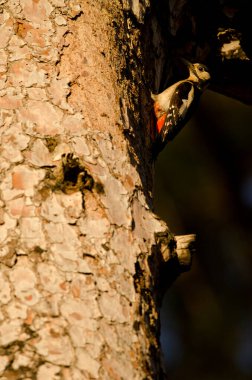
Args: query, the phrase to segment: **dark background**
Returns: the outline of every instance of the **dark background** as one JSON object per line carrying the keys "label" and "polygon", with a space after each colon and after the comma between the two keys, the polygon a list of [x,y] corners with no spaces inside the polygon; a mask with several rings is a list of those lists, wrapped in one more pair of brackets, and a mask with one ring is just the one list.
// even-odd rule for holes
{"label": "dark background", "polygon": [[163,305],[161,320],[161,341],[169,380],[243,380],[252,379],[252,221],[252,108],[232,99],[207,90],[202,97],[199,108],[193,118],[173,142],[169,143],[159,157],[156,164],[155,195],[155,212],[164,219],[175,234],[197,233],[197,249],[193,259],[191,271],[181,275],[167,292]]}

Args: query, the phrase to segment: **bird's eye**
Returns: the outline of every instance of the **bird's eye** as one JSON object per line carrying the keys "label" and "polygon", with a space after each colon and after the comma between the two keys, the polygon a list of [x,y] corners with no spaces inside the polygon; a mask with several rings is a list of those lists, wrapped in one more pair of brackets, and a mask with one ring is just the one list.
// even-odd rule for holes
{"label": "bird's eye", "polygon": [[199,65],[198,70],[202,72],[204,71],[204,68],[201,66],[200,67]]}

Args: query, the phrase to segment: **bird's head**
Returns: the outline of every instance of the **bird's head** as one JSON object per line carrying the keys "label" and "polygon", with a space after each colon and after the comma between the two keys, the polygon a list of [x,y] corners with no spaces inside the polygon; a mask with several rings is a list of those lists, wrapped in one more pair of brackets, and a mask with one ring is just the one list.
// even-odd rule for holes
{"label": "bird's head", "polygon": [[185,63],[189,70],[189,75],[188,80],[189,80],[195,83],[197,87],[201,90],[204,90],[208,85],[211,77],[208,69],[205,65],[198,63],[192,63],[184,59],[183,60],[184,64]]}

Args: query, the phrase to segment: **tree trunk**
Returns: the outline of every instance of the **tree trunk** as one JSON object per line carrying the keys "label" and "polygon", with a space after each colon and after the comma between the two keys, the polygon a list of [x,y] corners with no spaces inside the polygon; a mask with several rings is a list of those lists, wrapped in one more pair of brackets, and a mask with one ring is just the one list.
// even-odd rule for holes
{"label": "tree trunk", "polygon": [[151,78],[152,69],[146,70],[142,64],[147,57],[150,20],[144,23],[150,8],[148,1],[114,1],[20,0],[21,2],[1,1],[0,52],[0,96],[1,119],[0,250],[1,267],[0,280],[0,346],[0,374],[2,379],[160,379],[164,377],[159,358],[158,324],[158,307],[163,289],[184,269],[190,265],[189,244],[193,238],[176,240],[165,224],[152,213],[152,168],[149,138],[146,127],[148,120],[149,92],[142,77]]}
{"label": "tree trunk", "polygon": [[[0,281],[0,376],[4,379],[163,379],[164,375],[160,361],[158,336],[159,330],[158,311],[163,291],[181,271],[189,268],[191,260],[189,247],[195,236],[175,238],[164,223],[152,211],[152,175],[151,146],[147,130],[150,106],[150,89],[160,91],[177,75],[173,64],[179,55],[209,63],[218,68],[213,76],[213,88],[251,103],[250,79],[250,24],[246,15],[247,0],[232,9],[221,1],[206,2],[208,12],[200,2],[159,0],[151,5],[148,0],[84,0],[80,1],[62,0],[0,0],[0,104],[1,114],[0,255],[1,266]],[[235,32],[228,28],[219,30],[224,15],[237,14]]]}

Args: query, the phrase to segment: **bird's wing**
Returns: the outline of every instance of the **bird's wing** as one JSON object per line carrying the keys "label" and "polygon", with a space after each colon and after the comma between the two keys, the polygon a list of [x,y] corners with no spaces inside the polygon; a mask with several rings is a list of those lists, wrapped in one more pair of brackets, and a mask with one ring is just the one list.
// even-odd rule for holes
{"label": "bird's wing", "polygon": [[163,126],[160,131],[160,135],[162,142],[173,139],[182,128],[188,119],[187,116],[188,110],[192,103],[194,99],[194,87],[192,83],[188,81],[184,81],[177,86],[171,98],[169,106]]}

